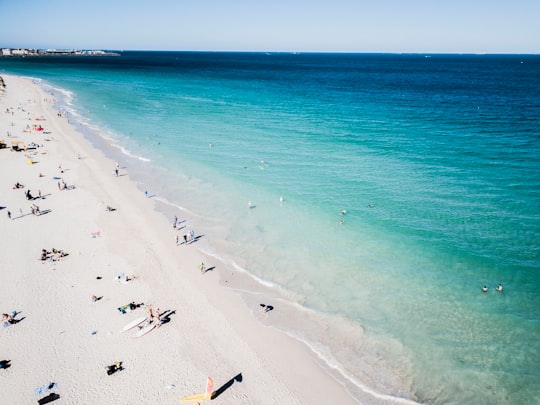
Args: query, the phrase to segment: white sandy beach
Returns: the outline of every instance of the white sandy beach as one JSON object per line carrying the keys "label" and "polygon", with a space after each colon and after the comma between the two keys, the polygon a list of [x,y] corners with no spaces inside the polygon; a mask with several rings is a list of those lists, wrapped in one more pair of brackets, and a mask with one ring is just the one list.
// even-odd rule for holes
{"label": "white sandy beach", "polygon": [[[325,371],[306,347],[271,327],[273,316],[279,316],[280,307],[265,315],[253,312],[233,291],[220,285],[220,266],[189,245],[176,246],[174,240],[176,233],[168,219],[153,209],[154,199],[146,198],[129,176],[129,167],[120,167],[119,176],[114,175],[115,163],[94,147],[64,117],[58,116],[53,99],[29,79],[2,74],[6,87],[0,94],[0,136],[9,148],[0,149],[0,208],[0,273],[0,312],[5,313],[17,312],[18,323],[0,329],[0,360],[9,360],[10,368],[0,369],[1,402],[7,404],[32,404],[49,393],[35,396],[34,390],[51,382],[59,384],[54,390],[60,397],[56,403],[75,404],[174,404],[182,397],[204,391],[207,375],[212,377],[218,394],[212,402],[225,404],[358,404],[339,383]],[[133,301],[159,308],[170,320],[141,338],[132,339],[135,330],[120,333],[126,323],[146,314],[144,306],[122,315],[117,308]],[[58,261],[40,261],[41,249],[60,249],[69,254]],[[21,141],[28,146],[33,142],[43,147],[17,152],[9,150],[12,141]],[[120,360],[125,369],[107,376],[106,367]],[[138,278],[120,283],[114,278],[121,273]],[[202,261],[213,270],[201,275],[198,266]],[[28,189],[34,197],[40,192],[43,197],[30,201],[24,197]],[[60,190],[56,176],[74,189]],[[27,126],[41,125],[45,130],[25,132]],[[31,215],[31,204],[38,205],[42,215]],[[21,189],[12,189],[17,182],[25,186]],[[103,298],[93,303],[92,294]],[[117,209],[108,213],[107,205]]]}

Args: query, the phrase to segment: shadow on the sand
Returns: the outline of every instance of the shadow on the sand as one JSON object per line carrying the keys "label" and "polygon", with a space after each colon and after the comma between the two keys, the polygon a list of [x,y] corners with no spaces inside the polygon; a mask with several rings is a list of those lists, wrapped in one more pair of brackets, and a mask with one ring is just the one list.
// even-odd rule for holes
{"label": "shadow on the sand", "polygon": [[43,405],[41,404],[46,404],[54,401],[60,398],[61,397],[57,394],[55,393],[51,393],[45,397],[38,400],[38,404]]}
{"label": "shadow on the sand", "polygon": [[164,311],[163,315],[161,315],[160,320],[162,325],[167,323],[170,322],[170,316],[176,314],[176,311],[174,310],[168,310]]}
{"label": "shadow on the sand", "polygon": [[213,393],[212,397],[212,401],[218,397],[233,385],[235,381],[238,382],[242,382],[243,378],[242,374],[240,373],[228,381]]}
{"label": "shadow on the sand", "polygon": [[14,325],[19,323],[23,321],[26,317],[23,317],[19,319],[12,319],[9,323],[10,325]]}
{"label": "shadow on the sand", "polygon": [[190,244],[191,244],[196,242],[204,236],[205,235],[200,235],[196,236],[187,243]]}

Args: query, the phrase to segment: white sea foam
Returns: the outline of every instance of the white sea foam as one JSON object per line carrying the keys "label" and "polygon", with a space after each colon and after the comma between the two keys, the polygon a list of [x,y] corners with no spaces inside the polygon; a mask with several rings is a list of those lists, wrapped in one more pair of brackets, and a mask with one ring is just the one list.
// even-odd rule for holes
{"label": "white sea foam", "polygon": [[231,264],[236,270],[242,273],[247,275],[261,285],[270,288],[275,288],[278,286],[274,283],[266,280],[264,280],[257,276],[240,266],[234,261],[232,261]]}
{"label": "white sea foam", "polygon": [[382,400],[386,403],[393,404],[416,405],[420,403],[410,399],[401,398],[377,392],[373,389],[367,386],[361,382],[351,374],[344,370],[338,361],[334,357],[329,350],[304,338],[300,335],[289,331],[285,331],[289,336],[299,341],[308,347],[328,368],[337,372],[345,379],[364,392],[375,398]]}

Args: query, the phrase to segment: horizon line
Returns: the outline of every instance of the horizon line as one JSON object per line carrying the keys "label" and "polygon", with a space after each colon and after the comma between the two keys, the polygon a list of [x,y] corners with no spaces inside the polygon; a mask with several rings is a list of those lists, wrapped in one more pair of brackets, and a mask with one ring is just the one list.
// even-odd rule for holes
{"label": "horizon line", "polygon": [[404,55],[522,55],[539,56],[540,52],[523,52],[519,53],[511,52],[495,52],[449,51],[340,51],[336,50],[332,51],[318,50],[236,50],[232,49],[226,50],[213,50],[209,49],[205,50],[197,49],[137,49],[133,48],[127,49],[101,48],[97,47],[91,48],[59,48],[49,47],[45,48],[37,47],[18,47],[0,46],[0,49],[18,49],[41,50],[51,50],[66,51],[70,50],[79,51],[94,51],[98,50],[112,52],[169,52],[214,53],[259,53],[282,54],[381,54]]}

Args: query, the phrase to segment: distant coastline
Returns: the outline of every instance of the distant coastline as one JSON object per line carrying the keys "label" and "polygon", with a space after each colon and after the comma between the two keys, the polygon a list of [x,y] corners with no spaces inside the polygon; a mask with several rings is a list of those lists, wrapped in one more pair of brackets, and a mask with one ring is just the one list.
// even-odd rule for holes
{"label": "distant coastline", "polygon": [[120,56],[120,53],[116,52],[107,51],[101,50],[76,50],[72,49],[70,50],[46,49],[14,48],[0,48],[0,57],[8,57],[45,56]]}

